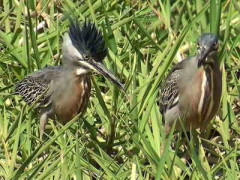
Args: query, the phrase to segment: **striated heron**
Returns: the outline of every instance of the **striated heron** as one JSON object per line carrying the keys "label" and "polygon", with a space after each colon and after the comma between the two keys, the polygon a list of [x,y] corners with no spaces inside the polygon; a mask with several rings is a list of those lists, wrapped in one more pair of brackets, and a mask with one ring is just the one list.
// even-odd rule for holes
{"label": "striated heron", "polygon": [[178,120],[182,120],[185,130],[200,128],[203,129],[207,127],[210,121],[216,114],[220,104],[222,88],[222,76],[217,58],[218,42],[218,37],[210,33],[205,33],[199,37],[197,44],[198,48],[197,54],[182,61],[175,65],[167,77],[160,91],[160,110],[163,115],[163,117],[165,124],[165,130],[167,134],[176,120],[176,129],[182,127]]}
{"label": "striated heron", "polygon": [[19,94],[29,105],[37,101],[39,105],[40,119],[40,138],[42,138],[47,122],[50,117],[56,116],[59,121],[64,124],[70,121],[73,117],[79,113],[82,113],[86,110],[90,95],[91,89],[91,84],[90,77],[94,72],[102,75],[124,91],[123,86],[112,73],[103,66],[102,62],[108,52],[105,46],[105,42],[101,34],[92,23],[85,21],[81,27],[78,22],[74,23],[72,22],[68,31],[64,36],[63,40],[62,53],[63,60],[61,66],[46,67],[25,77],[25,78],[16,83],[15,94]]}

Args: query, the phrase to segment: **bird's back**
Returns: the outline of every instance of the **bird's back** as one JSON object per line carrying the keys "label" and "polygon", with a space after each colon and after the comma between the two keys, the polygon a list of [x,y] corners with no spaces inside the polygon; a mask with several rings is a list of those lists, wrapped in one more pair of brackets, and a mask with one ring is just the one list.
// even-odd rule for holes
{"label": "bird's back", "polygon": [[25,78],[20,81],[16,83],[15,90],[15,94],[21,95],[25,102],[29,104],[31,104],[37,101],[41,104],[39,105],[44,105],[49,102],[48,101],[50,96],[51,95],[46,92],[50,86],[51,83],[54,78],[57,77],[62,70],[62,66],[50,66],[42,69],[31,74],[26,76]]}
{"label": "bird's back", "polygon": [[180,80],[181,74],[182,76],[183,69],[186,63],[189,63],[186,61],[189,61],[189,58],[188,58],[176,64],[173,68],[169,73],[167,77],[163,81],[162,85],[160,89],[160,100],[159,98],[160,109],[161,113],[164,113],[173,106],[177,102],[173,102],[177,99],[178,95],[179,88],[178,83]]}

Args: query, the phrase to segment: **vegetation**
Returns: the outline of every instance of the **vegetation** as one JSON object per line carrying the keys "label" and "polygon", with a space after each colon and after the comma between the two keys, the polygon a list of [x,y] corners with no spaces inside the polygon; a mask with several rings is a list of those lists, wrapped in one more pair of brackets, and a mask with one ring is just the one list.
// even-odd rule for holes
{"label": "vegetation", "polygon": [[[133,179],[240,179],[240,82],[240,2],[236,0],[227,1],[215,0],[201,0],[195,1],[181,0],[145,1],[97,0],[77,1],[73,0],[57,1],[47,1],[2,0],[0,6],[0,135],[0,179]],[[129,99],[110,83],[100,76],[96,76],[92,78],[93,85],[92,94],[87,112],[81,117],[76,117],[68,124],[64,126],[51,120],[47,126],[46,137],[42,143],[39,138],[39,117],[34,108],[27,106],[19,96],[13,95],[14,89],[14,84],[28,74],[48,65],[60,64],[62,37],[70,25],[66,15],[77,17],[82,22],[85,18],[94,22],[102,31],[109,51],[104,63],[125,85]],[[223,91],[221,107],[218,114],[208,127],[207,133],[195,140],[173,133],[166,137],[158,104],[158,93],[161,82],[173,64],[187,57],[196,53],[196,39],[204,32],[212,32],[218,34],[220,41],[219,58],[223,74]]]}

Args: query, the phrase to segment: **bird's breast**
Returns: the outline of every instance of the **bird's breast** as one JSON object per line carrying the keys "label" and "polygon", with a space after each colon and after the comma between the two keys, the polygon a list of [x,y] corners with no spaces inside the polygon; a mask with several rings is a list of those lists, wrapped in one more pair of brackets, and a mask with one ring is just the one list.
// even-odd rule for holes
{"label": "bird's breast", "polygon": [[[181,82],[181,84],[187,83],[189,85],[187,86],[183,85],[180,89],[180,94],[182,94],[183,95],[180,100],[180,108],[181,112],[186,120],[186,123],[191,123],[188,121],[191,121],[193,123],[198,123],[199,121],[198,115],[198,110],[199,102],[201,98],[202,92],[202,85],[201,87],[202,81],[202,71],[197,71],[191,79],[188,79],[189,82]],[[193,119],[194,116],[194,121]]]}
{"label": "bird's breast", "polygon": [[186,120],[187,126],[191,126],[196,128],[202,126],[203,123],[212,119],[214,115],[215,115],[220,102],[221,90],[221,85],[219,81],[217,79],[216,75],[213,70],[209,67],[208,66],[206,70],[202,67],[197,70],[197,71],[192,78],[191,82],[190,82],[188,87],[185,87],[181,88],[182,94],[184,94],[183,98],[181,99],[181,103],[180,105],[182,113],[183,113]]}
{"label": "bird's breast", "polygon": [[89,77],[85,76],[76,77],[70,82],[65,84],[65,88],[64,90],[60,88],[62,92],[55,97],[53,105],[54,111],[59,121],[63,123],[64,124],[71,120],[74,116],[81,112],[83,112],[86,110],[90,95],[91,87],[91,83]]}
{"label": "bird's breast", "polygon": [[222,81],[220,69],[216,66],[206,66],[204,70],[202,68],[202,79],[201,98],[198,105],[198,113],[200,118],[201,126],[208,124],[208,123],[215,115],[218,109],[220,102],[222,87]]}

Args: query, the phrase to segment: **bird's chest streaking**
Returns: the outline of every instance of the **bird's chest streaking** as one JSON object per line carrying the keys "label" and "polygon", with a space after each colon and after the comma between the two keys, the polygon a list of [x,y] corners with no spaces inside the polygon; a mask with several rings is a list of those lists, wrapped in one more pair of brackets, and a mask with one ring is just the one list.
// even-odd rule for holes
{"label": "bird's chest streaking", "polygon": [[[91,86],[90,78],[86,75],[76,76],[78,75],[74,75],[69,78],[68,77],[64,77],[64,81],[57,82],[63,84],[60,86],[56,85],[55,87],[60,89],[55,90],[54,93],[51,98],[55,99],[54,100],[52,106],[56,115],[58,120],[64,124],[71,120],[74,116],[81,112],[84,112],[87,107],[87,104],[90,96]],[[57,93],[60,92],[62,93]]]}
{"label": "bird's chest streaking", "polygon": [[190,87],[183,87],[179,90],[184,91],[185,91],[184,95],[181,100],[180,107],[181,112],[185,118],[188,129],[191,125],[194,128],[201,127],[204,125],[202,124],[207,124],[207,121],[211,120],[215,114],[219,105],[220,99],[221,98],[213,98],[216,97],[220,97],[221,93],[221,84],[216,79],[216,75],[213,70],[213,66],[206,66],[204,67],[200,67],[191,79],[191,82],[189,83]]}
{"label": "bird's chest streaking", "polygon": [[[197,106],[197,111],[199,123],[201,123],[205,121],[205,120],[209,118],[209,116],[213,109],[213,71],[212,67],[208,66],[204,68],[202,68],[199,70],[199,74],[201,74],[201,81],[200,98],[198,102],[199,102]],[[203,70],[204,69],[206,70]]]}

